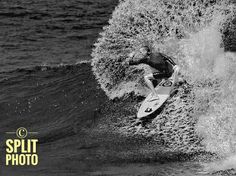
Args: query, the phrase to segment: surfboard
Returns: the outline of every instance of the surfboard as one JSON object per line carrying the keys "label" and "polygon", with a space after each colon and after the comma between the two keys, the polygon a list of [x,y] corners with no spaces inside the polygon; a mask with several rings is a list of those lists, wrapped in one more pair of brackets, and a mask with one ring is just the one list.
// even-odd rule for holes
{"label": "surfboard", "polygon": [[174,79],[168,79],[161,81],[155,88],[158,94],[158,97],[152,96],[152,93],[149,94],[145,99],[141,105],[137,114],[137,118],[139,118],[139,119],[147,116],[153,113],[161,107],[170,96],[174,83]]}

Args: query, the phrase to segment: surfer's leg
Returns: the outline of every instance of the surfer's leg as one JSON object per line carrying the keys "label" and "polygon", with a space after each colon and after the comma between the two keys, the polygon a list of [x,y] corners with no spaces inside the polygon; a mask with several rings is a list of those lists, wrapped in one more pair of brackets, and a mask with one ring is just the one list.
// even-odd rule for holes
{"label": "surfer's leg", "polygon": [[157,95],[157,93],[153,84],[151,80],[155,79],[153,75],[154,74],[149,74],[145,76],[144,75],[144,79],[147,85],[151,90],[154,95]]}
{"label": "surfer's leg", "polygon": [[180,69],[179,66],[175,65],[173,69],[174,69],[174,71],[171,77],[169,78],[172,79],[174,80],[174,84],[177,82]]}

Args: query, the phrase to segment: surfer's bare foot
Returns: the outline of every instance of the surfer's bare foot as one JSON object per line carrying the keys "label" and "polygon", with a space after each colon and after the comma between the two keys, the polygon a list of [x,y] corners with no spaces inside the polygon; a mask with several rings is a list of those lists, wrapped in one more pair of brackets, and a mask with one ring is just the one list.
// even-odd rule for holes
{"label": "surfer's bare foot", "polygon": [[156,92],[152,92],[151,94],[150,101],[154,101],[159,100],[159,97],[157,93]]}

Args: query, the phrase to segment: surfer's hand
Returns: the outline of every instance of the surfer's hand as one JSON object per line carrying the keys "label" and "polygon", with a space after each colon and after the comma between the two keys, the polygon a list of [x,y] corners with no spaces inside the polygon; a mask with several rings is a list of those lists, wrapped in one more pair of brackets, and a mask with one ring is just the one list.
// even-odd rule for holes
{"label": "surfer's hand", "polygon": [[132,58],[128,57],[125,61],[126,64],[128,64],[132,63]]}
{"label": "surfer's hand", "polygon": [[129,54],[127,60],[126,58],[126,63],[129,64],[133,61],[133,58],[135,54],[134,52],[133,52]]}

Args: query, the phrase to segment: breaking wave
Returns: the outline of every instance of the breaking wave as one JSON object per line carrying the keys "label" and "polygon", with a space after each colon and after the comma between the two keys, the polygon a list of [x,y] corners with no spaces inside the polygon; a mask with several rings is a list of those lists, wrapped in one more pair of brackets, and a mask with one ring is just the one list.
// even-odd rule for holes
{"label": "breaking wave", "polygon": [[153,52],[159,51],[175,57],[177,62],[182,68],[181,72],[188,83],[193,84],[194,102],[194,116],[198,120],[194,129],[201,138],[206,150],[212,152],[216,153],[224,157],[236,152],[236,97],[235,93],[236,87],[236,57],[234,53],[230,52],[225,52],[227,47],[226,39],[233,27],[232,21],[235,11],[235,5],[229,1],[217,0],[199,0],[192,1],[188,0],[180,1],[170,0],[166,1],[144,0],[126,0],[120,2],[109,22],[109,26],[105,26],[92,54],[93,58],[92,63],[94,73],[103,90],[105,91],[109,98],[121,97],[132,92],[138,95],[147,95],[147,89],[143,83],[143,75],[151,71],[146,65],[132,66],[126,65],[124,61],[130,52],[143,45],[148,44],[152,48]]}
{"label": "breaking wave", "polygon": [[[124,63],[129,53],[144,44],[149,44],[153,51],[160,51],[177,58],[176,62],[182,66],[184,70],[191,68],[186,65],[185,56],[185,52],[180,42],[184,39],[191,37],[193,34],[203,30],[213,23],[219,23],[220,27],[220,38],[222,32],[228,27],[234,11],[234,6],[227,1],[213,1],[209,0],[201,1],[175,1],[171,0],[165,1],[143,0],[132,1],[130,0],[125,1],[121,1],[119,5],[113,13],[112,19],[109,22],[109,26],[104,27],[104,31],[96,44],[92,54],[93,58],[92,62],[93,70],[101,86],[110,98],[114,98],[118,96],[122,96],[133,91],[137,94],[145,94],[146,90],[142,83],[143,83],[142,75],[150,71],[146,66],[140,66],[130,67]],[[193,47],[199,47],[198,51],[202,48],[201,43],[205,41],[196,41],[200,44]],[[198,58],[191,58],[192,61]]]}

